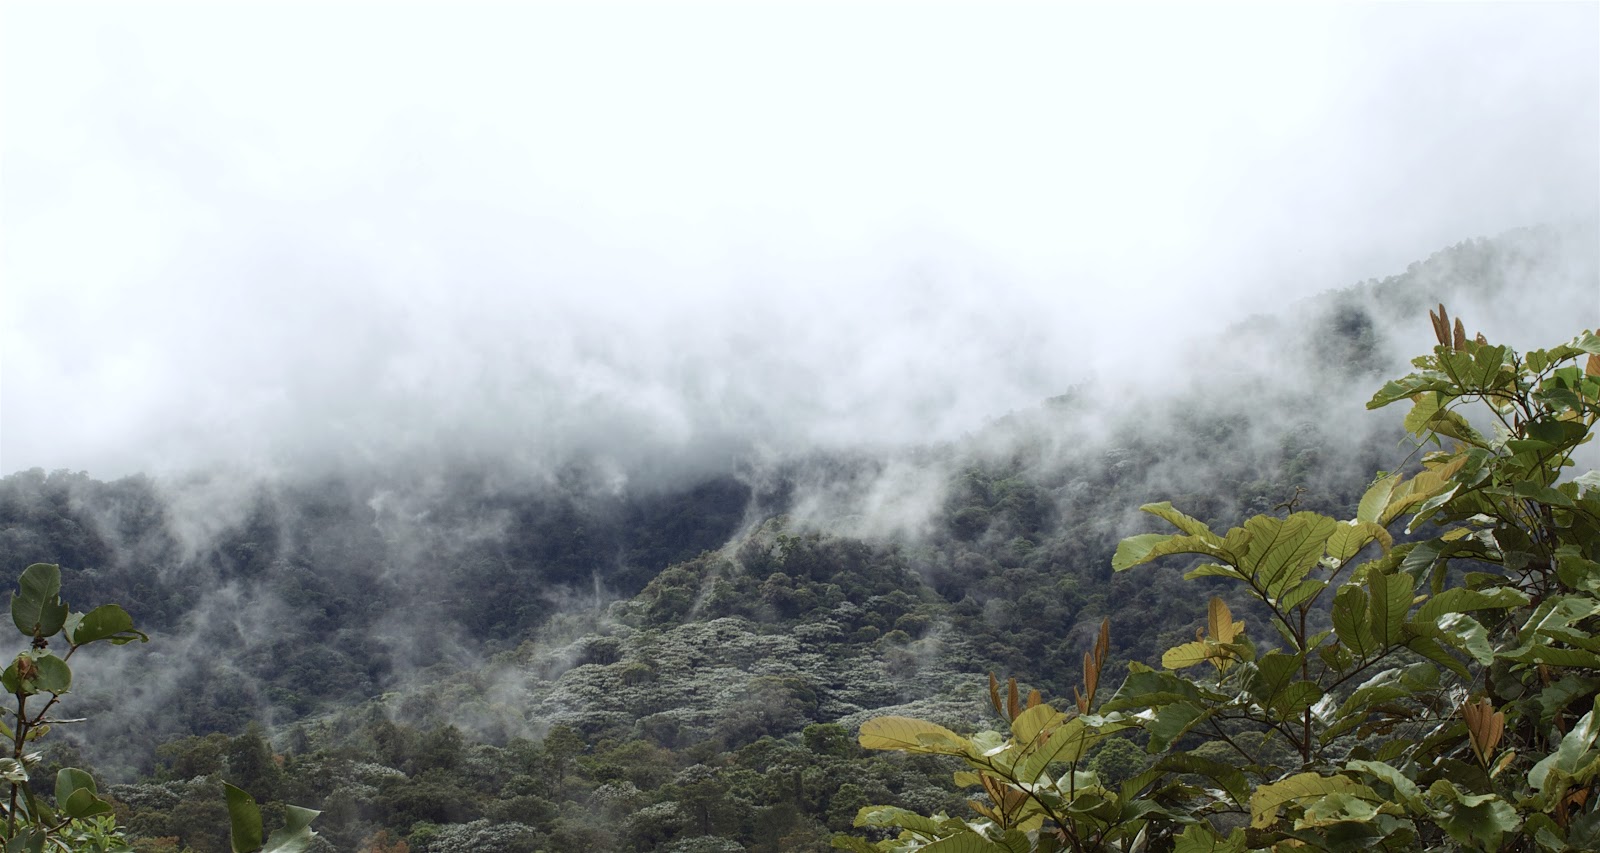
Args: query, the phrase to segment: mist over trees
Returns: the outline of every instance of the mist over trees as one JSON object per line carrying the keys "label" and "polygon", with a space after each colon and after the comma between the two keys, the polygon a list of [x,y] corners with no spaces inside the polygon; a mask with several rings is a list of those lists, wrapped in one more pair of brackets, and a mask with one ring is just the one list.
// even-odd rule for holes
{"label": "mist over trees", "polygon": [[[923,718],[962,732],[988,725],[983,673],[1011,674],[1049,697],[1071,697],[1103,619],[1114,623],[1104,672],[1155,662],[1207,620],[1207,600],[1170,573],[1112,574],[1112,556],[1144,503],[1166,499],[1219,530],[1286,507],[1352,518],[1373,473],[1407,465],[1399,413],[1364,411],[1365,399],[1427,341],[1426,308],[1443,301],[1499,341],[1521,346],[1570,335],[1569,320],[1592,315],[1598,267],[1590,228],[1546,226],[1453,245],[1395,275],[1247,316],[1219,333],[1195,335],[1184,363],[1137,364],[994,419],[958,440],[875,450],[729,454],[722,468],[631,480],[605,459],[579,457],[533,473],[460,459],[252,477],[226,470],[102,482],[79,472],[27,470],[0,479],[0,552],[15,563],[59,562],[64,598],[122,603],[153,639],[105,669],[88,660],[75,704],[89,719],[59,760],[93,767],[143,850],[225,850],[222,777],[264,801],[318,807],[323,850],[821,850],[869,804],[891,803],[921,814],[965,809],[941,762],[864,753],[854,741],[861,723],[885,715]],[[1110,744],[1089,758],[1104,779],[1132,779],[1148,759]],[[1238,601],[1240,619],[1259,626],[1263,615]]]}

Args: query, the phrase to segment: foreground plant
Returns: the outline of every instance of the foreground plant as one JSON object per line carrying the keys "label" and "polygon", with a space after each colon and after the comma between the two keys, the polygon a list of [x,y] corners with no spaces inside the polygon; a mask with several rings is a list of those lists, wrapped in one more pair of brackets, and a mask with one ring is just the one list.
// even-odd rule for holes
{"label": "foreground plant", "polygon": [[[86,613],[72,612],[60,596],[60,567],[41,563],[26,567],[10,604],[14,625],[31,643],[0,675],[0,683],[16,702],[0,710],[0,734],[11,741],[11,754],[0,758],[0,774],[9,789],[0,834],[6,853],[49,849],[94,852],[131,850],[111,819],[111,804],[99,797],[94,779],[85,771],[66,767],[56,773],[53,805],[34,790],[31,776],[40,762],[40,754],[29,749],[56,725],[80,721],[51,716],[72,685],[73,674],[68,662],[82,647],[101,642],[119,646],[135,640],[147,641],[149,637],[134,629],[131,617],[119,606],[108,603]],[[67,650],[59,657],[51,647],[52,640]]]}
{"label": "foreground plant", "polygon": [[[1135,850],[1153,844],[1182,851],[1432,849],[1559,851],[1600,848],[1600,474],[1568,476],[1574,454],[1600,419],[1600,337],[1589,331],[1567,345],[1522,354],[1467,335],[1441,308],[1432,317],[1439,344],[1408,376],[1385,385],[1367,406],[1412,403],[1404,425],[1429,451],[1414,475],[1379,474],[1348,521],[1310,512],[1255,516],[1223,534],[1163,502],[1142,507],[1179,531],[1132,536],[1119,545],[1112,567],[1119,572],[1175,554],[1201,558],[1185,578],[1223,578],[1270,630],[1249,631],[1221,596],[1211,600],[1207,627],[1163,655],[1159,669],[1135,662],[1117,693],[1092,714],[1087,702],[1064,714],[1040,703],[1013,718],[1010,737],[988,733],[965,739],[923,721],[883,718],[862,726],[862,746],[954,755],[999,770],[977,774],[988,801],[973,803],[982,820],[927,818],[883,807],[863,808],[856,825],[900,827],[899,837],[875,844],[840,836],[834,846],[864,851],[973,851]],[[1135,724],[1145,735],[1155,766],[1111,793],[1077,769],[1082,743]],[[1402,534],[1429,537],[1397,544],[1394,528],[1408,515]],[[1487,435],[1462,413],[1471,405]]]}
{"label": "foreground plant", "polygon": [[[81,648],[96,643],[123,645],[133,641],[148,642],[148,636],[134,628],[132,617],[116,604],[101,605],[86,613],[73,612],[60,597],[61,579],[59,566],[39,563],[25,568],[11,603],[13,622],[30,643],[0,675],[0,684],[15,701],[14,707],[0,708],[0,734],[12,741],[12,754],[0,758],[0,777],[9,788],[0,835],[4,853],[44,853],[51,850],[78,853],[119,853],[133,849],[116,824],[110,803],[100,797],[91,774],[76,768],[63,768],[55,775],[52,804],[33,788],[32,776],[42,756],[30,748],[56,725],[83,721],[54,716],[62,698],[72,688],[73,674],[68,662]],[[263,842],[262,818],[255,802],[247,793],[225,782],[233,853],[301,853],[315,835],[308,824],[319,812],[286,805],[286,825]],[[51,642],[66,648],[65,655],[56,655]]]}
{"label": "foreground plant", "polygon": [[990,675],[990,703],[1007,726],[1006,731],[985,731],[966,738],[930,722],[902,717],[875,718],[862,725],[859,741],[864,748],[952,756],[962,759],[970,769],[955,773],[955,783],[985,798],[968,801],[982,819],[970,822],[942,814],[926,817],[892,806],[863,807],[854,824],[859,827],[899,827],[899,837],[874,844],[849,835],[835,836],[833,846],[868,853],[880,851],[1027,851],[1116,847],[1145,838],[1148,819],[1160,806],[1138,796],[1143,785],[1136,780],[1120,786],[1108,786],[1086,765],[1086,756],[1102,740],[1135,724],[1119,715],[1091,715],[1099,674],[1109,649],[1109,622],[1103,622],[1093,651],[1085,655],[1085,684],[1074,707],[1062,712],[1043,702],[1037,690],[1021,700],[1015,678],[1009,679],[1003,701],[998,681]]}
{"label": "foreground plant", "polygon": [[285,825],[264,838],[263,818],[254,798],[244,790],[228,783],[224,784],[230,823],[230,845],[233,853],[300,853],[308,847],[317,833],[309,828],[311,821],[321,812],[292,805],[285,805]]}

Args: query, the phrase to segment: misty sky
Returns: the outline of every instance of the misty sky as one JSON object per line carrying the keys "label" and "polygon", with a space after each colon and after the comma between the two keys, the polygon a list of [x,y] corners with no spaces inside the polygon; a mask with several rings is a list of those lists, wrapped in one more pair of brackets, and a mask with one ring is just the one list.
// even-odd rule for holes
{"label": "misty sky", "polygon": [[578,451],[621,458],[946,439],[1096,374],[1142,372],[1175,341],[1284,301],[1398,271],[1443,245],[1543,221],[1595,221],[1600,211],[1600,3],[1226,6],[615,5],[9,4],[4,9],[0,157],[0,470],[72,468],[103,477],[216,463],[275,465],[400,458],[454,449],[548,463]]}

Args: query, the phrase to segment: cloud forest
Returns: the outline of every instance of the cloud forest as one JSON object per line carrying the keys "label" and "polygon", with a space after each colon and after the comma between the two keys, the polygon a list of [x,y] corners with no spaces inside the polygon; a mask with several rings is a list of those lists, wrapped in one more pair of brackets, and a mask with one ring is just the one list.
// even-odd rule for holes
{"label": "cloud forest", "polygon": [[0,853],[1202,853],[1424,851],[1563,853],[1600,847],[1600,3],[1577,3],[511,3],[17,2],[0,12],[0,595],[16,631],[0,662]]}
{"label": "cloud forest", "polygon": [[536,473],[463,458],[254,474],[228,469],[104,480],[69,471],[22,470],[0,479],[0,548],[21,580],[12,600],[18,655],[6,671],[9,817],[1,830],[17,850],[256,851],[913,851],[1380,849],[1579,850],[1600,844],[1596,814],[1600,497],[1590,433],[1600,413],[1600,338],[1572,324],[1592,315],[1598,260],[1590,229],[1540,226],[1450,245],[1398,273],[1264,310],[1191,340],[1182,363],[1145,359],[948,440],[885,449],[732,455],[726,467],[626,479],[605,458],[578,456]]}

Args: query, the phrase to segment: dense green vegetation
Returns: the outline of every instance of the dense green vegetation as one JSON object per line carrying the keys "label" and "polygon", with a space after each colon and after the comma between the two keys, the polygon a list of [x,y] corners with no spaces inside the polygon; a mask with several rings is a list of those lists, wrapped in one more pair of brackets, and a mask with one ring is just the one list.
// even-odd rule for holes
{"label": "dense green vegetation", "polygon": [[[1087,747],[1078,766],[1109,792],[1138,782],[1163,813],[1125,822],[1155,851],[1186,832],[1181,815],[1209,814],[1225,840],[1236,825],[1254,845],[1298,830],[1248,826],[1252,817],[1205,768],[1227,760],[1254,786],[1271,785],[1279,772],[1340,776],[1390,797],[1392,789],[1346,768],[1349,761],[1398,761],[1350,753],[1352,733],[1294,739],[1247,706],[1249,675],[1300,653],[1272,627],[1282,614],[1236,578],[1147,569],[1114,571],[1121,542],[1141,524],[1136,507],[1165,500],[1211,530],[1248,529],[1254,516],[1360,518],[1373,471],[1396,468],[1410,483],[1423,468],[1397,440],[1424,423],[1359,411],[1394,365],[1391,327],[1437,300],[1490,305],[1546,257],[1556,236],[1542,231],[1455,246],[1393,278],[1330,294],[1276,316],[1250,317],[1226,332],[1214,374],[1190,387],[1174,370],[1157,394],[1146,375],[1125,389],[1088,386],[997,421],[967,441],[888,457],[836,454],[710,474],[698,482],[616,490],[582,461],[536,481],[465,467],[330,472],[318,478],[97,481],[79,473],[25,471],[0,479],[0,551],[22,566],[44,559],[62,565],[62,596],[123,604],[153,641],[120,649],[114,670],[88,661],[69,701],[86,723],[51,737],[40,765],[90,767],[137,851],[230,850],[224,779],[261,801],[267,826],[281,824],[286,802],[320,809],[314,851],[826,850],[841,833],[879,843],[899,830],[853,828],[863,806],[976,819],[949,757],[864,749],[856,737],[867,721],[898,716],[968,733],[994,726],[985,672],[1011,675],[1070,709],[1107,618],[1112,628],[1093,658],[1099,683],[1086,719],[1121,714],[1127,727]],[[1329,687],[1321,649],[1349,646],[1330,619],[1352,566],[1304,610],[1307,681],[1335,698],[1417,650],[1398,652]],[[1423,655],[1441,673],[1440,696],[1457,687],[1488,696],[1518,754],[1497,779],[1521,772],[1551,743],[1510,694]],[[1155,745],[1137,713],[1172,722],[1190,712],[1120,688],[1129,665],[1198,685],[1201,720]],[[1395,527],[1386,560],[1421,553],[1458,518],[1439,515],[1409,531]],[[1478,641],[1464,622],[1436,642],[1471,675],[1481,670]],[[1167,653],[1198,641],[1238,655],[1167,672]],[[1210,734],[1213,724],[1250,733],[1248,763]],[[1405,813],[1417,840],[1455,839],[1429,815]],[[1506,620],[1480,622],[1492,651],[1516,625]],[[1470,767],[1459,730],[1434,746]],[[1522,821],[1504,837],[1522,839],[1525,807],[1510,788],[1499,794]],[[1440,576],[1451,587],[1489,569],[1475,565]],[[1300,701],[1264,708],[1305,723]],[[1459,723],[1462,695],[1434,708]],[[1288,807],[1279,823],[1305,819],[1303,806]],[[1548,718],[1574,731],[1578,711]],[[1463,798],[1485,793],[1452,776]],[[884,508],[920,506],[910,521]]]}
{"label": "dense green vegetation", "polygon": [[[876,845],[842,834],[837,846],[860,851],[959,850],[980,853],[1086,850],[1438,849],[1559,851],[1600,847],[1600,812],[1591,801],[1600,764],[1600,557],[1600,472],[1565,475],[1600,417],[1600,336],[1588,331],[1570,344],[1524,354],[1468,336],[1441,308],[1433,317],[1440,346],[1414,363],[1418,371],[1384,386],[1368,406],[1410,401],[1407,429],[1435,449],[1413,476],[1380,472],[1349,521],[1307,511],[1256,515],[1222,535],[1163,501],[1142,507],[1180,532],[1133,535],[1119,545],[1112,567],[1120,571],[1174,555],[1200,557],[1185,579],[1222,578],[1232,595],[1265,610],[1272,632],[1250,630],[1221,596],[1211,597],[1204,629],[1162,654],[1159,668],[1134,662],[1116,694],[1097,702],[1108,644],[1106,628],[1085,660],[1085,682],[1071,711],[1059,712],[1034,692],[1024,705],[1012,680],[1004,706],[991,680],[991,701],[1008,728],[965,737],[930,721],[898,716],[875,718],[861,727],[862,747],[958,757],[968,766],[953,781],[982,791],[973,822],[886,805],[861,810],[856,826],[899,828],[899,834]],[[1119,784],[1101,778],[1086,758],[1101,741],[1137,733],[1155,762]],[[1434,526],[1433,537],[1397,544],[1388,529],[1406,516],[1405,532]],[[1487,408],[1492,434],[1481,433],[1466,416],[1471,402]]]}

